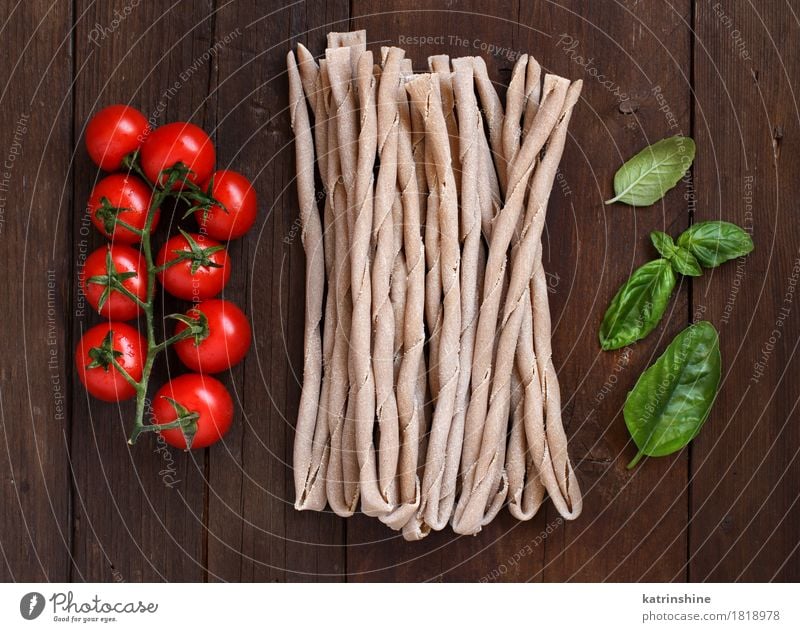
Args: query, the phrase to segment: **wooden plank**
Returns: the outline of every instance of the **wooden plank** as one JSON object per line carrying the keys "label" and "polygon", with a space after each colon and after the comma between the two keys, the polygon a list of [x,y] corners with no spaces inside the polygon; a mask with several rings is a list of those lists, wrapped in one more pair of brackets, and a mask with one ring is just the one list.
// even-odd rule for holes
{"label": "wooden plank", "polygon": [[66,445],[70,426],[69,393],[72,373],[69,324],[69,278],[71,243],[69,159],[71,109],[70,5],[33,1],[13,6],[6,2],[0,10],[0,20],[6,55],[0,73],[0,216],[0,269],[4,270],[0,291],[0,448],[2,487],[0,494],[0,581],[65,581],[68,577],[70,561],[70,492]]}
{"label": "wooden plank", "polygon": [[796,86],[800,64],[793,53],[800,29],[787,12],[800,10],[797,2],[750,6],[744,3],[697,3],[695,60],[698,157],[695,170],[700,187],[696,220],[724,219],[752,230],[756,250],[747,258],[726,264],[696,281],[694,312],[718,326],[725,377],[717,402],[701,435],[695,440],[692,455],[692,505],[689,576],[692,581],[797,581],[800,577],[800,557],[797,546],[800,523],[798,398],[800,394],[800,362],[797,357],[800,328],[796,291],[800,269],[800,233],[796,213],[798,158],[799,125],[796,103]]}
{"label": "wooden plank", "polygon": [[[689,0],[669,4],[629,3],[612,6],[584,1],[565,2],[558,6],[537,4],[520,16],[519,48],[533,52],[547,70],[584,82],[583,96],[570,125],[571,136],[562,163],[563,180],[555,186],[548,213],[547,229],[549,261],[544,264],[558,282],[550,304],[555,324],[553,346],[560,378],[565,422],[584,495],[584,513],[575,523],[566,523],[546,541],[545,581],[656,581],[672,579],[683,565],[686,550],[687,454],[647,461],[631,472],[624,468],[635,453],[620,413],[626,394],[642,371],[687,323],[687,286],[681,283],[661,325],[648,338],[625,351],[601,352],[596,335],[609,300],[634,269],[656,255],[647,237],[652,229],[675,233],[688,224],[687,184],[682,184],[652,208],[636,210],[623,205],[603,206],[602,201],[612,196],[613,174],[621,163],[647,144],[690,129],[689,56]],[[548,522],[557,516],[551,505],[547,506]]]}
{"label": "wooden plank", "polygon": [[[126,438],[133,413],[133,404],[105,405],[89,398],[75,379],[73,415],[72,460],[75,482],[75,579],[106,581],[203,580],[205,576],[204,542],[206,453],[202,451],[185,454],[168,448],[151,436],[144,436],[136,446],[128,448]],[[96,179],[102,177],[81,147],[84,126],[90,115],[111,102],[130,103],[145,112],[155,125],[183,119],[204,125],[210,66],[213,59],[213,10],[207,3],[182,4],[167,10],[153,3],[130,5],[122,0],[102,3],[79,2],[76,34],[75,133],[76,138],[74,223],[76,265],[104,240],[89,226],[83,233],[85,201]],[[75,286],[75,337],[99,319],[81,299]],[[175,360],[168,365],[161,357],[153,374],[151,395],[171,374],[184,372]],[[154,248],[158,248],[180,217],[164,209]],[[155,313],[164,314],[187,309],[187,303],[160,298]]]}
{"label": "wooden plank", "polygon": [[316,50],[324,46],[325,24],[348,19],[346,2],[314,3],[294,6],[251,1],[224,5],[216,15],[216,40],[238,34],[230,45],[219,49],[211,92],[216,114],[216,137],[220,164],[244,173],[254,181],[259,198],[259,219],[253,231],[230,247],[236,264],[226,297],[246,307],[253,323],[255,344],[243,366],[233,372],[243,413],[226,442],[227,450],[211,451],[209,486],[209,577],[236,581],[332,580],[344,572],[343,523],[332,514],[298,513],[293,508],[293,483],[291,469],[294,421],[297,413],[302,375],[305,259],[296,223],[298,219],[294,177],[294,150],[287,106],[286,53],[299,40]]}

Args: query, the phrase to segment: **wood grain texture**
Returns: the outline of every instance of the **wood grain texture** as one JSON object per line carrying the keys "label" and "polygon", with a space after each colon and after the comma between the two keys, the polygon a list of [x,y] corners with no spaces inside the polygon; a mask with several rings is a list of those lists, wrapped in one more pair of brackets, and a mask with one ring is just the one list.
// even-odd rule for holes
{"label": "wood grain texture", "polygon": [[798,19],[787,19],[787,6],[780,2],[755,6],[733,3],[720,10],[699,2],[696,8],[697,39],[695,44],[696,130],[698,145],[707,148],[698,157],[695,172],[699,184],[696,220],[729,219],[751,230],[756,250],[746,259],[729,263],[695,282],[692,311],[718,325],[724,369],[722,389],[705,429],[692,448],[692,493],[689,576],[694,581],[796,581],[800,573],[798,483],[800,477],[798,407],[800,319],[796,286],[800,277],[800,226],[797,220],[799,122],[796,89],[800,63],[785,46],[800,35]]}
{"label": "wood grain texture", "polygon": [[69,392],[72,379],[71,339],[66,316],[70,310],[71,208],[70,154],[72,109],[70,92],[71,68],[69,41],[72,18],[69,4],[50,6],[40,1],[13,6],[6,3],[0,10],[3,42],[16,41],[6,51],[0,75],[0,165],[0,267],[3,279],[0,289],[0,471],[2,475],[0,491],[0,581],[45,581],[67,577],[71,542],[69,467],[66,447],[70,430]]}
{"label": "wood grain texture", "polygon": [[[59,2],[31,1],[0,9],[0,33],[9,61],[0,70],[0,265],[5,274],[0,293],[0,580],[191,581],[800,581],[800,462],[797,283],[800,273],[796,213],[799,124],[796,89],[800,2],[708,3],[686,0],[667,3],[514,0],[446,2],[310,0],[290,4],[257,0]],[[517,54],[533,53],[545,70],[585,82],[548,210],[544,262],[551,286],[555,356],[572,456],[585,494],[584,513],[576,523],[563,523],[549,504],[532,522],[518,523],[505,511],[476,537],[455,537],[449,530],[410,544],[377,521],[358,515],[351,519],[293,510],[290,463],[302,372],[305,261],[299,234],[285,68],[285,52],[300,41],[321,56],[327,31],[367,28],[370,48],[403,46],[420,72],[429,54],[482,55],[502,95]],[[85,221],[85,200],[100,174],[83,149],[83,129],[92,113],[113,102],[132,103],[158,123],[189,119],[213,133],[220,164],[250,176],[259,196],[256,229],[230,247],[236,265],[224,296],[242,306],[253,322],[254,346],[244,363],[221,377],[237,400],[235,424],[223,444],[187,455],[166,449],[146,435],[133,449],[124,443],[133,405],[104,405],[86,396],[73,372],[73,349],[82,331],[99,321],[78,292],[77,274],[85,257],[104,240]],[[722,390],[705,428],[689,449],[665,459],[648,459],[630,473],[624,467],[633,454],[621,413],[624,398],[639,374],[689,322],[707,318],[719,329],[725,374]],[[656,229],[676,235],[693,220],[732,220],[752,230],[756,251],[679,287],[660,328],[631,349],[601,354],[596,335],[606,304],[634,268],[654,256],[647,234]],[[618,165],[647,144],[680,131],[695,136],[699,150],[692,174],[653,208],[604,207]],[[183,369],[171,356],[159,360],[153,387]],[[159,298],[160,314],[187,308],[181,301]],[[166,209],[157,245],[179,218]]]}

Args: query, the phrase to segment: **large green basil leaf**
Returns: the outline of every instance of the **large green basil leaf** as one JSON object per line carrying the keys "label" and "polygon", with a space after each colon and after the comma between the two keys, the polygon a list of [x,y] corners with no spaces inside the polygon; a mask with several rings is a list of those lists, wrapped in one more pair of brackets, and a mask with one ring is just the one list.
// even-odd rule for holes
{"label": "large green basil leaf", "polygon": [[657,457],[672,454],[687,445],[699,432],[709,413],[717,392],[721,373],[721,361],[717,331],[710,323],[703,321],[687,328],[676,337],[660,358],[641,375],[632,391],[628,394],[624,408],[625,422],[639,451],[628,467],[634,467],[643,456]]}
{"label": "large green basil leaf", "polygon": [[678,245],[689,250],[704,267],[710,268],[715,267],[727,261],[747,254],[753,250],[753,243],[749,234],[737,225],[723,221],[708,221],[695,224],[681,234],[678,240]]}
{"label": "large green basil leaf", "polygon": [[599,331],[599,338],[602,349],[607,350],[618,349],[643,338],[656,327],[665,310],[676,282],[676,278],[671,265],[667,260],[662,258],[650,262],[637,269],[619,290],[608,307]]}
{"label": "large green basil leaf", "polygon": [[657,142],[641,151],[625,163],[617,172],[614,179],[615,197],[604,203],[609,204],[619,201],[634,206],[648,206],[661,199],[668,190],[674,187],[687,172],[693,161],[695,154],[695,143],[690,137],[675,136]]}

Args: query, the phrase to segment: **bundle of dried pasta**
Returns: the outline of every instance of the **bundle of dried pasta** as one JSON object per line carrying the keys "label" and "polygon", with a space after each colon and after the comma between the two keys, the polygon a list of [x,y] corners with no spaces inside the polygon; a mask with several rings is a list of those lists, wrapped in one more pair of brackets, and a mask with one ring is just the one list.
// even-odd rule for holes
{"label": "bundle of dried pasta", "polygon": [[[533,58],[523,54],[514,67],[504,109],[481,58],[434,56],[428,60],[429,72],[415,75],[401,48],[383,47],[379,66],[366,48],[365,32],[330,33],[324,58],[317,62],[303,46],[287,58],[297,169],[297,193],[307,265],[303,389],[297,418],[294,457],[296,508],[322,510],[327,502],[338,515],[349,516],[359,507],[413,541],[450,523],[456,533],[474,534],[492,520],[505,503],[520,521],[532,518],[548,494],[564,519],[578,517],[583,500],[568,454],[551,347],[551,326],[541,244],[547,204],[581,83],[545,74]],[[315,192],[315,165],[324,190],[321,198]],[[321,214],[315,200],[325,200]]]}

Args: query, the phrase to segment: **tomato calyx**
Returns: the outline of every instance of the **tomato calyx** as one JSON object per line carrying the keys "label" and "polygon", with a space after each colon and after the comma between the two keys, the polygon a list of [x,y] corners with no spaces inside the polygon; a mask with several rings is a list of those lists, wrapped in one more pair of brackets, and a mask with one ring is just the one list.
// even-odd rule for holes
{"label": "tomato calyx", "polygon": [[165,317],[176,320],[185,324],[186,328],[165,342],[165,347],[177,342],[189,338],[193,338],[195,346],[199,346],[210,334],[210,331],[207,317],[203,312],[196,310],[197,316],[193,316],[177,313]]}
{"label": "tomato calyx", "polygon": [[184,405],[174,399],[164,395],[162,397],[168,401],[173,407],[178,417],[171,422],[164,424],[158,424],[147,426],[146,428],[159,433],[165,430],[179,428],[182,432],[184,436],[186,444],[186,451],[190,451],[195,436],[198,429],[197,421],[201,415],[197,412],[188,410]]}
{"label": "tomato calyx", "polygon": [[190,208],[183,215],[184,220],[198,211],[202,211],[204,221],[213,207],[219,207],[228,215],[229,211],[223,203],[213,197],[214,176],[212,175],[205,191],[200,187],[192,182],[187,181],[188,188],[180,192],[179,197],[183,197],[190,204]]}
{"label": "tomato calyx", "polygon": [[133,210],[127,207],[117,207],[113,205],[107,197],[103,196],[100,201],[102,203],[95,213],[96,217],[101,220],[106,231],[109,235],[113,234],[114,230],[117,226],[124,228],[141,237],[144,232],[140,229],[135,227],[119,218],[120,213]]}
{"label": "tomato calyx", "polygon": [[171,252],[177,256],[159,267],[159,271],[164,270],[178,263],[188,260],[191,264],[190,270],[192,275],[196,274],[200,267],[211,268],[220,268],[224,266],[213,261],[210,256],[225,249],[224,245],[209,246],[204,248],[194,240],[190,234],[179,228],[179,231],[186,241],[190,248],[190,251],[182,250],[174,250]]}
{"label": "tomato calyx", "polygon": [[101,368],[107,373],[113,366],[124,378],[124,379],[136,389],[139,390],[139,385],[128,372],[120,363],[118,359],[124,355],[122,351],[115,349],[113,345],[114,335],[114,330],[109,330],[99,347],[92,347],[88,350],[88,354],[92,361],[85,368],[90,369]]}
{"label": "tomato calyx", "polygon": [[111,250],[109,248],[106,253],[106,274],[89,277],[85,282],[100,285],[105,287],[98,301],[97,311],[101,311],[113,291],[117,291],[133,301],[140,307],[145,307],[145,303],[137,296],[122,284],[127,280],[136,277],[138,273],[134,271],[122,272],[118,271],[113,261]]}
{"label": "tomato calyx", "polygon": [[91,347],[88,351],[88,355],[93,361],[86,366],[87,369],[101,368],[108,373],[112,365],[117,364],[116,358],[121,357],[124,353],[113,348],[113,330],[109,330],[99,347]]}
{"label": "tomato calyx", "polygon": [[197,422],[200,416],[198,412],[189,410],[179,402],[172,398],[162,394],[162,398],[168,401],[174,409],[177,416],[173,421],[163,424],[153,423],[138,427],[128,440],[129,445],[134,445],[140,433],[145,432],[151,432],[160,433],[165,430],[178,429],[182,431],[186,444],[186,451],[190,450],[195,436],[198,430],[198,426]]}

